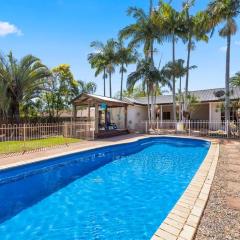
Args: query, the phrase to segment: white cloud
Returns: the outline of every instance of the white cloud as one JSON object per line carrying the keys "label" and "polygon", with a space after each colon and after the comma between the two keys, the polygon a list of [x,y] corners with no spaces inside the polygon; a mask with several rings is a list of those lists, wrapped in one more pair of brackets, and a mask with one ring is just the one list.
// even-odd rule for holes
{"label": "white cloud", "polygon": [[5,35],[13,34],[22,35],[21,29],[20,31],[15,25],[11,24],[8,22],[4,22],[0,21],[0,37],[7,36]]}
{"label": "white cloud", "polygon": [[219,48],[220,51],[225,52],[226,52],[227,48],[227,46],[223,46]]}

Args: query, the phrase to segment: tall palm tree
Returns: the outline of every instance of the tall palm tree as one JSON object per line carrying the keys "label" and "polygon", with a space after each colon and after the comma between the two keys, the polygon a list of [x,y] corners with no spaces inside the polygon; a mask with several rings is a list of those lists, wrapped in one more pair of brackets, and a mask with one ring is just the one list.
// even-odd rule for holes
{"label": "tall palm tree", "polygon": [[128,15],[134,17],[136,21],[135,22],[135,23],[129,25],[122,29],[119,33],[120,38],[128,39],[130,38],[129,46],[132,47],[132,46],[137,47],[143,44],[143,46],[145,58],[150,58],[153,63],[153,46],[154,42],[161,43],[162,43],[162,37],[159,33],[159,26],[156,25],[153,20],[152,17],[145,13],[143,9],[138,8],[134,7],[132,7],[128,9]]}
{"label": "tall palm tree", "polygon": [[6,57],[0,54],[0,83],[7,87],[6,96],[9,100],[8,117],[17,121],[19,120],[20,111],[19,110],[20,104],[27,100],[35,98],[39,95],[39,93],[43,88],[44,79],[51,74],[48,68],[44,65],[43,65],[39,59],[31,55],[28,55],[24,57],[19,61],[13,57],[12,51]]}
{"label": "tall palm tree", "polygon": [[[153,21],[153,17],[154,11],[152,11],[152,1],[150,1],[150,10],[149,14],[145,13],[143,9],[132,7],[128,9],[128,15],[129,15],[135,18],[135,23],[129,25],[122,29],[119,34],[120,38],[129,39],[130,37],[129,47],[138,47],[143,45],[143,49],[145,57],[146,62],[150,63],[153,71],[155,69],[154,64],[154,60],[153,56],[154,50],[154,42],[162,43],[163,37],[159,32],[159,26]],[[152,82],[146,82],[145,80],[146,84],[148,97],[148,113],[149,111],[149,99],[150,93],[154,93],[151,90],[152,86]],[[154,115],[149,113],[148,115],[150,120],[153,120],[149,117]],[[153,112],[153,107],[152,110]]]}
{"label": "tall palm tree", "polygon": [[208,36],[207,34],[210,30],[208,26],[209,19],[210,19],[209,15],[205,12],[201,11],[197,12],[196,15],[191,15],[190,12],[190,8],[194,5],[195,1],[196,0],[187,0],[183,5],[182,16],[185,29],[185,33],[182,37],[183,41],[187,43],[187,69],[185,85],[185,94],[184,98],[185,98],[184,108],[186,109],[187,100],[189,87],[189,81],[190,65],[191,51],[194,50],[195,46],[195,41],[203,41],[207,42],[208,40]]}
{"label": "tall palm tree", "polygon": [[154,103],[154,99],[155,91],[159,86],[160,85],[161,87],[167,85],[170,87],[170,83],[163,73],[163,71],[159,70],[155,67],[153,67],[153,66],[150,59],[143,59],[145,60],[140,60],[137,65],[136,71],[135,71],[128,75],[127,82],[127,89],[131,92],[134,88],[134,87],[140,80],[142,83],[142,85],[147,87],[148,91],[147,90],[148,97],[148,101],[149,103],[149,98],[151,94],[151,112],[148,105],[148,118],[152,123],[153,115]]}
{"label": "tall palm tree", "polygon": [[213,28],[217,25],[221,23],[225,25],[220,29],[219,34],[222,37],[227,39],[226,63],[225,84],[225,120],[228,121],[230,120],[230,89],[229,85],[230,81],[230,58],[231,42],[231,38],[237,31],[237,24],[235,20],[235,18],[239,15],[240,11],[240,4],[239,0],[214,0],[209,3],[208,8],[208,12],[211,17],[211,24]]}
{"label": "tall palm tree", "polygon": [[115,40],[114,42],[114,39],[109,39],[106,44],[105,47],[104,56],[106,60],[107,65],[106,66],[106,72],[108,73],[109,79],[109,89],[110,97],[112,97],[112,75],[115,71],[115,67],[117,63],[116,48],[117,44]]}
{"label": "tall palm tree", "polygon": [[96,69],[95,73],[95,77],[96,77],[100,74],[103,73],[103,82],[104,96],[106,96],[106,80],[107,76],[106,72],[107,64],[107,60],[105,54],[105,45],[101,42],[97,41],[93,41],[90,46],[94,48],[95,48],[96,51],[94,53],[90,53],[88,56],[88,60],[91,65],[91,67]]}
{"label": "tall palm tree", "polygon": [[[181,120],[182,112],[182,103],[184,99],[183,100],[182,91],[182,77],[183,77],[187,74],[188,70],[188,67],[183,65],[185,61],[182,59],[178,59],[174,61],[176,62],[169,62],[163,67],[163,71],[166,76],[169,79],[171,79],[174,74],[175,78],[180,80],[179,92],[178,96],[179,108],[179,120]],[[195,69],[197,66],[194,65],[189,67],[191,69]]]}
{"label": "tall palm tree", "polygon": [[132,48],[128,46],[129,47],[125,47],[122,39],[119,39],[117,43],[116,61],[120,66],[121,81],[120,94],[120,98],[122,101],[123,91],[123,83],[124,73],[128,72],[127,71],[126,67],[130,64],[136,63],[138,55],[136,51]]}
{"label": "tall palm tree", "polygon": [[[183,37],[185,28],[183,23],[182,14],[171,7],[171,5],[162,1],[160,1],[160,5],[157,13],[154,18],[160,28],[160,34],[163,34],[162,33],[161,29],[164,29],[164,35],[167,35],[172,43],[172,63],[175,64],[175,48],[176,42],[178,37]],[[176,121],[176,84],[175,80],[176,76],[173,74],[175,73],[173,70],[172,81],[173,102],[173,120]]]}

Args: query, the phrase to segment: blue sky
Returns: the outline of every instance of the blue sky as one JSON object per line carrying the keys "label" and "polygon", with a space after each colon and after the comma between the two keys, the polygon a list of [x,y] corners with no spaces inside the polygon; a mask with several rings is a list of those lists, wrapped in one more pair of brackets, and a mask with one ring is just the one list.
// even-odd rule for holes
{"label": "blue sky", "polygon": [[[149,0],[40,0],[0,0],[1,11],[0,22],[0,51],[7,54],[11,49],[15,56],[19,58],[27,54],[32,54],[37,56],[47,65],[51,68],[60,64],[65,63],[69,63],[76,79],[80,79],[86,81],[95,81],[98,87],[97,91],[98,95],[103,93],[103,84],[102,77],[95,78],[94,73],[87,61],[87,56],[92,50],[89,45],[94,40],[106,41],[108,39],[117,36],[119,30],[134,20],[126,15],[126,11],[129,6],[137,6],[148,10]],[[198,65],[197,69],[192,71],[190,75],[190,89],[193,90],[220,87],[224,87],[225,61],[225,52],[226,40],[219,37],[217,31],[208,44],[204,43],[197,43],[196,48],[192,54],[191,65]],[[232,39],[231,73],[233,74],[240,70],[240,32]],[[160,60],[162,65],[169,61],[171,57],[171,48],[170,44],[166,43],[165,44],[156,46],[159,50],[155,55],[155,61],[157,65]],[[120,88],[120,76],[118,73],[119,69],[117,69],[113,77],[113,92],[116,93]],[[177,45],[177,58],[181,58],[186,59],[186,47],[179,41]],[[204,8],[208,2],[207,0],[197,0],[193,12]],[[181,1],[177,0],[172,0],[173,3],[176,8],[181,8]],[[135,65],[129,66],[129,72],[134,71]],[[240,18],[239,16],[238,24],[240,29]],[[155,0],[155,5],[157,4],[157,0]]]}

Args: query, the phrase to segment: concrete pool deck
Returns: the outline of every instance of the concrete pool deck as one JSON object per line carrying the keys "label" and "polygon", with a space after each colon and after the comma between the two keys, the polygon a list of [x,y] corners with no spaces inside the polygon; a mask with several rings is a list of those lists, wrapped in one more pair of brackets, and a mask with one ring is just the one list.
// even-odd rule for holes
{"label": "concrete pool deck", "polygon": [[[201,217],[206,205],[214,176],[219,154],[219,146],[218,141],[211,139],[204,139],[213,142],[205,159],[186,190],[167,217],[151,239],[180,240],[186,240],[193,239],[200,221]],[[72,144],[68,147],[49,149],[45,151],[27,153],[9,157],[0,160],[0,169],[3,169],[11,167],[49,159],[50,158],[72,153],[100,147],[135,141],[144,138],[152,136],[152,135],[129,134],[127,135],[107,139],[91,141],[82,141],[76,144]],[[199,140],[203,138],[195,138]]]}

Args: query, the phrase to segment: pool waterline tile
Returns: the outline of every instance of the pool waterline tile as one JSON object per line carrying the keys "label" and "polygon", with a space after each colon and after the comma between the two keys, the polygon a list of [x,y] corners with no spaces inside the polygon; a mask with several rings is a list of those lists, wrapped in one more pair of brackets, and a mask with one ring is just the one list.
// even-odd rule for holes
{"label": "pool waterline tile", "polygon": [[170,235],[177,231],[171,232],[170,226],[168,229],[164,226],[164,232],[158,230],[162,230],[162,226],[171,225],[176,228],[176,225],[181,226],[181,230],[178,228],[179,235],[178,233],[176,240],[192,240],[195,234],[202,215],[206,205],[215,173],[219,156],[219,144],[214,141],[211,141],[211,145],[209,149],[208,153],[200,167],[185,191],[158,229],[151,239],[154,240],[156,236],[162,239],[166,236],[166,230]]}

